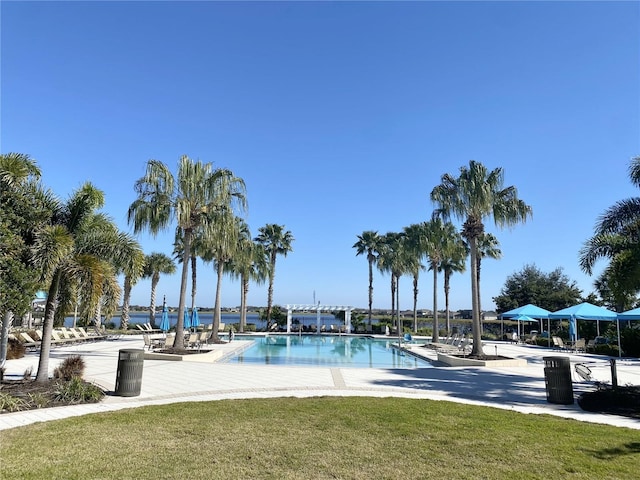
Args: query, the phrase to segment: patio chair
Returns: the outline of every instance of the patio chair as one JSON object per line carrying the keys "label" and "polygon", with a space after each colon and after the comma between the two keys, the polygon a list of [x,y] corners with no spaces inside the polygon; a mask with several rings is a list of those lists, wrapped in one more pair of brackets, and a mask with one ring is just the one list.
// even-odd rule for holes
{"label": "patio chair", "polygon": [[200,347],[199,334],[195,333],[191,333],[189,336],[187,344],[189,349],[190,348],[199,348]]}
{"label": "patio chair", "polygon": [[20,332],[21,341],[20,339],[19,339],[24,347],[27,348],[31,348],[29,349],[35,350],[39,348],[42,342],[36,341],[32,338],[25,332]]}
{"label": "patio chair", "polygon": [[203,331],[199,333],[199,343],[202,345],[204,345],[208,343],[209,333],[205,331]]}
{"label": "patio chair", "polygon": [[164,348],[172,348],[174,344],[175,340],[175,336],[174,334],[170,334],[166,336],[164,343]]}
{"label": "patio chair", "polygon": [[552,337],[553,347],[554,349],[565,350],[567,350],[567,346],[563,342],[562,338],[555,336]]}
{"label": "patio chair", "polygon": [[585,340],[586,339],[582,338],[575,341],[574,348],[575,352],[586,352],[586,345]]}

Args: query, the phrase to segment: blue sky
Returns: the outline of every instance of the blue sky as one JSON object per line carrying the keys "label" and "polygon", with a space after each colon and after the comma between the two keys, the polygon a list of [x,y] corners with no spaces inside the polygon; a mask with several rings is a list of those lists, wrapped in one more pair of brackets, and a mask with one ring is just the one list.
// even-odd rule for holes
{"label": "blue sky", "polygon": [[[444,172],[455,174],[472,159],[505,170],[505,185],[516,185],[521,198],[533,207],[533,220],[508,230],[497,230],[490,221],[486,229],[499,237],[504,259],[482,263],[482,303],[487,310],[509,275],[532,263],[547,272],[561,266],[587,295],[594,279],[581,273],[577,260],[580,247],[591,234],[596,218],[619,199],[639,195],[626,176],[629,160],[640,153],[640,8],[637,2],[357,2],[1,2],[1,152],[29,153],[42,166],[44,183],[64,199],[88,179],[106,192],[106,211],[127,232],[126,210],[135,197],[132,184],[143,174],[147,159],[159,159],[175,169],[182,153],[230,169],[246,181],[249,206],[247,220],[253,232],[267,223],[283,224],[295,236],[294,252],[278,259],[274,296],[275,303],[312,303],[314,296],[323,303],[367,307],[367,262],[351,248],[360,232],[373,229],[382,234],[428,219],[433,209],[428,196]],[[211,264],[199,268],[198,305],[214,304],[215,278]],[[470,279],[465,274],[452,277],[451,307],[470,308]],[[172,252],[172,230],[154,239],[146,234],[137,237],[146,252]],[[390,308],[389,277],[375,274],[374,308]],[[177,306],[180,279],[178,274],[160,279],[158,294]],[[432,308],[432,274],[422,273],[419,308]],[[222,303],[227,306],[239,305],[239,284],[225,280]],[[147,305],[151,283],[142,281],[133,288],[132,303]],[[411,308],[411,279],[401,279],[400,308]],[[266,305],[266,286],[251,286],[249,304]]]}

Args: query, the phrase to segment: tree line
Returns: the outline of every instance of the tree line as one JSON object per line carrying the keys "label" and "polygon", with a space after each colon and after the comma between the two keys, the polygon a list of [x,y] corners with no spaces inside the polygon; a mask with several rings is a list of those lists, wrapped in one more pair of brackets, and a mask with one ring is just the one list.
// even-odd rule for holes
{"label": "tree line", "polygon": [[[0,362],[5,363],[8,331],[13,319],[28,311],[37,290],[45,290],[47,294],[42,330],[43,335],[36,382],[47,381],[52,332],[54,325],[61,325],[68,312],[78,306],[81,319],[94,321],[99,325],[101,317],[113,315],[122,297],[121,327],[127,329],[129,320],[129,299],[132,287],[142,278],[151,278],[150,322],[155,318],[155,291],[161,275],[176,272],[174,259],[165,254],[156,252],[145,255],[135,237],[119,230],[112,218],[100,211],[105,203],[104,193],[90,182],[86,182],[64,201],[41,183],[41,172],[36,161],[25,153],[0,154],[0,316],[2,323],[0,334]],[[145,175],[134,183],[136,198],[128,210],[128,221],[136,235],[146,230],[153,235],[168,229],[175,229],[174,258],[182,264],[180,296],[175,348],[184,348],[184,317],[189,270],[191,266],[191,306],[194,307],[197,288],[196,265],[197,258],[213,263],[218,276],[213,330],[209,341],[219,341],[221,282],[223,274],[227,273],[240,280],[243,318],[240,328],[246,323],[246,298],[250,280],[260,283],[268,280],[267,323],[271,321],[276,258],[292,251],[293,235],[280,224],[268,224],[260,228],[253,238],[242,216],[247,208],[245,182],[228,170],[182,156],[175,175],[167,165],[157,160],[147,161]],[[125,279],[122,289],[117,281],[121,275]]]}

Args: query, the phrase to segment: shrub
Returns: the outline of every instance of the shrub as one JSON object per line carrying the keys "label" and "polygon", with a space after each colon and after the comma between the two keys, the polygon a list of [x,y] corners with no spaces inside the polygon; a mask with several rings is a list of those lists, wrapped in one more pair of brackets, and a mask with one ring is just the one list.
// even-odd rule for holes
{"label": "shrub", "polygon": [[100,388],[93,384],[84,382],[80,377],[76,376],[68,381],[61,381],[56,384],[55,400],[71,403],[94,403],[100,401],[104,395],[104,393]]}
{"label": "shrub", "polygon": [[14,359],[18,359],[24,357],[25,353],[25,348],[23,344],[18,340],[14,338],[9,338],[7,346],[7,354],[6,359],[9,360]]}
{"label": "shrub", "polygon": [[6,394],[0,393],[0,411],[14,412],[19,411],[24,409],[26,405],[25,401],[19,398]]}
{"label": "shrub", "polygon": [[640,328],[637,324],[636,326],[621,329],[621,340],[622,348],[626,355],[634,357],[640,357]]}
{"label": "shrub", "polygon": [[81,378],[84,372],[85,366],[84,360],[79,355],[75,355],[66,358],[54,371],[53,375],[54,379],[60,379],[69,381],[77,377]]}

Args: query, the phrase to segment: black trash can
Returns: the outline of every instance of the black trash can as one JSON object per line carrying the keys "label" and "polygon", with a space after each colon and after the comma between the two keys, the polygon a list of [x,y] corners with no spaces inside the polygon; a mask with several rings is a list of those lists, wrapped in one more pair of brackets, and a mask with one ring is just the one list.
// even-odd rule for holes
{"label": "black trash can", "polygon": [[570,359],[567,357],[543,357],[545,365],[544,369],[547,401],[551,403],[568,405],[574,403],[574,399],[570,366]]}
{"label": "black trash can", "polygon": [[115,387],[115,395],[129,397],[140,395],[143,366],[144,354],[144,349],[121,349],[119,355]]}

